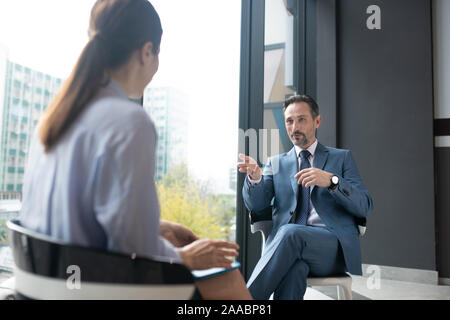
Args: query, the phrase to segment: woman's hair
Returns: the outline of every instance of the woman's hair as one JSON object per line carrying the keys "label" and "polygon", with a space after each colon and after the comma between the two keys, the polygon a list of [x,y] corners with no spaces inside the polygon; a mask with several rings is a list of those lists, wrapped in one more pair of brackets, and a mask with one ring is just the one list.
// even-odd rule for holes
{"label": "woman's hair", "polygon": [[105,85],[108,80],[105,74],[105,70],[113,70],[127,62],[133,52],[141,48],[147,42],[152,42],[153,54],[158,54],[162,33],[162,29],[159,17],[155,9],[148,0],[97,0],[91,11],[89,31],[89,40],[80,55],[76,64],[69,77],[63,84],[61,89],[47,109],[40,125],[39,136],[47,153],[51,149],[74,122],[98,91],[100,87]]}

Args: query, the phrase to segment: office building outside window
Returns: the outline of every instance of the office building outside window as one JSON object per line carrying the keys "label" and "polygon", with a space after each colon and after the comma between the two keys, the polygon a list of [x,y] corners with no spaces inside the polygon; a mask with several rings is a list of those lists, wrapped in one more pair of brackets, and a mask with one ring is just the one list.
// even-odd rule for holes
{"label": "office building outside window", "polygon": [[0,84],[0,99],[3,108],[0,111],[0,132],[1,136],[0,151],[0,192],[5,191],[12,191],[21,192],[23,184],[23,176],[28,157],[29,146],[40,117],[50,101],[60,88],[62,81],[60,78],[54,77],[31,69],[9,60],[7,48],[0,46],[0,66],[0,70],[4,70],[4,73],[0,74],[1,79]]}
{"label": "office building outside window", "polygon": [[61,79],[21,65],[9,59],[8,50],[5,46],[0,45],[0,134],[1,138],[0,147],[0,271],[12,272],[12,256],[7,243],[6,220],[18,218],[21,206],[21,195],[25,170],[28,159],[30,144],[40,118],[50,101],[60,88],[62,81]]}
{"label": "office building outside window", "polygon": [[144,93],[143,106],[153,121],[157,130],[158,137],[157,150],[156,154],[157,158],[157,169],[155,175],[155,180],[160,180],[175,165],[188,162],[188,135],[188,113],[189,113],[187,96],[175,88],[169,87],[162,87],[156,88],[149,86]]}

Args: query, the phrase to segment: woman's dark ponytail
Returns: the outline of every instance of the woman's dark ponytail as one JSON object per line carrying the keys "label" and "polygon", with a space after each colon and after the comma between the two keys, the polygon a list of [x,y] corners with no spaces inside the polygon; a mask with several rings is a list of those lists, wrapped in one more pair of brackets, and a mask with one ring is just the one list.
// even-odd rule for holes
{"label": "woman's dark ponytail", "polygon": [[107,83],[106,71],[115,69],[125,63],[134,51],[141,48],[148,41],[152,42],[155,50],[159,48],[162,31],[159,17],[152,5],[146,0],[98,0],[91,11],[90,30],[90,38],[80,55],[76,64],[69,77],[63,84],[62,88],[46,110],[39,128],[39,136],[47,153],[51,149],[74,122],[102,86]]}

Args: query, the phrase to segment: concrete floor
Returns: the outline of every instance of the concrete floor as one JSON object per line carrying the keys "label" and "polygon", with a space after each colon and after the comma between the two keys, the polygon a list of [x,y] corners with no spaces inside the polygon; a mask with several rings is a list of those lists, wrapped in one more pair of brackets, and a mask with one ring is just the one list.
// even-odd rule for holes
{"label": "concrete floor", "polygon": [[[379,288],[371,289],[366,277],[356,276],[352,276],[352,286],[353,300],[450,300],[450,286],[446,285],[433,285],[409,282],[393,280],[380,280]],[[313,287],[306,290],[304,300],[333,300],[337,299],[337,292],[336,287]],[[11,274],[0,272],[0,284],[11,276]]]}
{"label": "concrete floor", "polygon": [[[356,300],[450,300],[450,286],[442,285],[434,285],[392,280],[387,280],[381,279],[379,287],[370,289],[371,286],[366,278],[359,276],[352,276],[353,281],[352,285],[353,299]],[[337,292],[336,287],[313,287],[308,289],[305,295],[305,300],[318,300],[337,299]]]}

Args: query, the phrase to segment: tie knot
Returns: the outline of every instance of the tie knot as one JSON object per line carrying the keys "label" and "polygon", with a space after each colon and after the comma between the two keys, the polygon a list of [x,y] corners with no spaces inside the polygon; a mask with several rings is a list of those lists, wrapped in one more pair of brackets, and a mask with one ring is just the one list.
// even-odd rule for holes
{"label": "tie knot", "polygon": [[302,161],[305,160],[307,160],[310,155],[311,155],[309,151],[308,150],[304,150],[300,152],[300,157]]}

